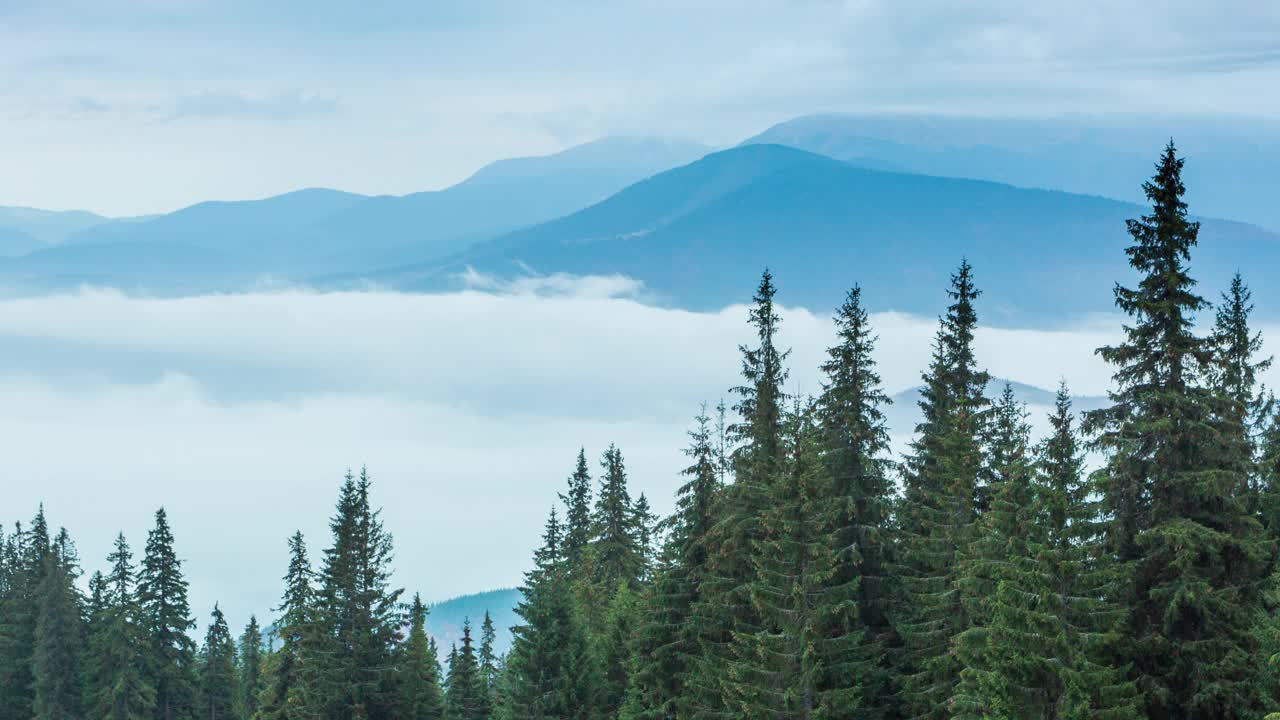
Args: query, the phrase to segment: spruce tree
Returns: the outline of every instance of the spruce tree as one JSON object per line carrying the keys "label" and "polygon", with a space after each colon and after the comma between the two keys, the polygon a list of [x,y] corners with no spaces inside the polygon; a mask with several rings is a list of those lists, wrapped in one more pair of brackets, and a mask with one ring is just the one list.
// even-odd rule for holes
{"label": "spruce tree", "polygon": [[371,479],[363,468],[358,478],[346,475],[330,526],[334,544],[325,551],[317,603],[317,637],[322,644],[316,657],[320,681],[316,691],[324,713],[335,718],[367,718],[377,720],[390,717],[396,701],[393,673],[401,624],[399,599],[404,590],[391,588],[392,536],[383,529],[379,513],[370,506]]}
{"label": "spruce tree", "polygon": [[444,716],[444,701],[441,690],[439,668],[435,648],[425,631],[425,621],[428,611],[422,602],[419,595],[415,594],[409,610],[410,628],[408,638],[402,648],[398,673],[400,677],[400,696],[396,718],[406,720],[441,720]]}
{"label": "spruce tree", "polygon": [[625,466],[621,451],[612,444],[604,453],[601,460],[602,474],[593,520],[595,529],[592,550],[595,567],[595,582],[610,597],[619,583],[638,584],[643,573],[644,561],[633,504],[628,490]]}
{"label": "spruce tree", "polygon": [[195,645],[189,634],[195,626],[187,598],[188,585],[174,548],[174,539],[164,508],[156,510],[153,529],[149,533],[136,585],[142,625],[149,638],[146,673],[148,683],[156,690],[156,720],[182,720],[192,716],[195,698]]}
{"label": "spruce tree", "polygon": [[574,471],[567,481],[567,491],[559,496],[566,507],[565,524],[564,553],[572,573],[579,573],[584,565],[584,555],[593,537],[593,526],[591,505],[592,497],[591,480],[584,449],[579,449]]}
{"label": "spruce tree", "polygon": [[822,461],[818,432],[811,406],[798,403],[785,424],[786,464],[770,482],[767,501],[751,556],[755,571],[747,591],[760,624],[754,633],[738,632],[734,638],[726,685],[728,708],[737,718],[860,718],[861,693],[857,680],[866,663],[857,618],[858,577],[837,571],[842,545],[833,520],[840,503],[833,502],[832,487]]}
{"label": "spruce tree", "polygon": [[987,451],[985,512],[979,522],[978,535],[970,546],[959,551],[959,576],[955,583],[971,624],[954,638],[955,653],[961,669],[949,702],[952,716],[958,720],[974,720],[993,717],[1028,718],[1052,716],[1057,676],[1052,660],[1063,653],[1054,643],[1061,640],[1057,619],[1044,597],[1046,590],[1036,558],[1044,542],[1036,511],[1032,461],[1030,453],[1030,429],[1024,408],[1016,399],[1008,383],[993,409]]}
{"label": "spruce tree", "polygon": [[1122,646],[1131,662],[1149,718],[1252,717],[1259,713],[1257,643],[1251,627],[1262,606],[1262,582],[1270,570],[1272,550],[1239,495],[1249,471],[1249,450],[1234,419],[1238,406],[1206,382],[1216,362],[1212,339],[1197,336],[1192,322],[1207,303],[1195,291],[1187,266],[1200,226],[1188,218],[1181,175],[1183,163],[1171,141],[1144,190],[1153,207],[1148,215],[1128,222],[1130,263],[1141,277],[1136,287],[1116,286],[1116,305],[1132,318],[1121,344],[1101,348],[1098,353],[1115,368],[1112,406],[1089,415],[1088,423],[1107,462],[1100,483],[1112,523],[1111,548],[1128,566],[1130,617]]}
{"label": "spruce tree", "polygon": [[766,507],[771,483],[785,463],[782,425],[787,351],[779,350],[776,340],[781,320],[773,303],[776,290],[770,273],[765,270],[748,317],[755,331],[757,345],[741,347],[743,384],[732,390],[739,398],[734,407],[740,419],[728,428],[728,435],[735,448],[730,459],[734,480],[723,492],[709,546],[716,550],[709,555],[706,580],[694,611],[701,625],[700,652],[687,692],[693,717],[716,717],[730,712],[726,705],[730,679],[724,671],[732,662],[735,635],[752,635],[761,629],[760,620],[752,605],[750,587],[756,572],[751,555],[761,535],[760,519]]}
{"label": "spruce tree", "polygon": [[563,548],[563,530],[553,508],[546,524],[542,546],[534,553],[534,567],[525,574],[521,603],[516,610],[523,622],[512,629],[514,638],[506,667],[507,697],[504,710],[512,720],[573,720],[593,717],[592,692],[585,641],[574,611]]}
{"label": "spruce tree", "polygon": [[596,698],[596,711],[600,717],[615,718],[626,697],[629,676],[632,669],[632,641],[637,620],[638,600],[636,593],[630,585],[623,583],[618,585],[605,614],[603,631],[593,639],[592,645],[594,665],[599,669],[599,681]]}
{"label": "spruce tree", "polygon": [[469,620],[465,620],[463,625],[462,644],[460,648],[456,647],[450,655],[446,682],[445,705],[445,720],[481,720],[484,716],[483,690]]}
{"label": "spruce tree", "polygon": [[974,302],[980,294],[974,285],[972,267],[965,260],[953,276],[948,294],[953,301],[941,320],[920,400],[922,418],[904,468],[904,496],[899,519],[902,536],[901,572],[902,592],[896,626],[904,642],[899,672],[903,686],[903,711],[908,717],[945,718],[949,701],[959,677],[960,666],[951,648],[953,639],[969,627],[970,621],[958,590],[960,554],[969,548],[977,536],[979,476],[983,468],[982,438],[989,405],[983,394],[990,377],[977,366],[973,345],[977,319]]}
{"label": "spruce tree", "polygon": [[1125,609],[1115,601],[1123,571],[1107,549],[1105,516],[1094,487],[1085,476],[1081,444],[1074,424],[1069,393],[1065,384],[1060,385],[1050,420],[1052,431],[1037,452],[1036,516],[1042,528],[1038,570],[1046,585],[1044,607],[1055,613],[1060,624],[1055,645],[1063,655],[1053,660],[1060,672],[1057,683],[1047,688],[1047,705],[1058,708],[1055,715],[1063,720],[1140,718],[1135,687],[1122,667],[1116,667],[1114,661]]}
{"label": "spruce tree", "polygon": [[112,568],[99,587],[101,608],[94,613],[94,626],[88,647],[86,712],[92,717],[103,720],[150,720],[156,711],[156,693],[142,669],[150,646],[146,628],[142,625],[141,612],[134,590],[135,574],[131,550],[121,533],[116,539],[113,551],[107,559]]}
{"label": "spruce tree", "polygon": [[200,720],[234,720],[237,690],[237,682],[235,666],[236,650],[226,619],[219,607],[215,604],[200,655],[198,703],[196,717]]}
{"label": "spruce tree", "polygon": [[53,542],[46,560],[46,567],[41,584],[38,588],[38,614],[35,627],[35,644],[33,656],[34,698],[34,717],[38,720],[68,720],[81,716],[81,702],[84,690],[81,661],[85,636],[83,599],[76,584],[80,572],[77,553],[66,529],[61,529]]}
{"label": "spruce tree", "polygon": [[[1271,367],[1272,357],[1256,358],[1262,349],[1263,341],[1261,333],[1252,331],[1249,320],[1253,310],[1252,295],[1238,271],[1233,277],[1229,291],[1223,294],[1221,303],[1217,309],[1212,338],[1217,358],[1211,372],[1213,390],[1231,404],[1229,420],[1244,437],[1243,441],[1254,458],[1258,456],[1260,435],[1266,426],[1271,409],[1271,399],[1265,388],[1259,387],[1259,375]],[[1263,503],[1263,480],[1259,466],[1250,466],[1244,486],[1240,489],[1251,512],[1260,514]]]}
{"label": "spruce tree", "polygon": [[281,603],[277,610],[276,632],[282,644],[273,655],[271,666],[265,673],[263,692],[260,696],[257,717],[261,720],[299,720],[317,716],[318,699],[316,690],[318,665],[314,620],[315,598],[312,569],[302,533],[296,532],[288,541],[290,560],[284,580],[285,588]]}
{"label": "spruce tree", "polygon": [[35,685],[32,669],[36,640],[36,624],[39,612],[39,592],[48,564],[50,545],[48,527],[42,505],[26,531],[18,524],[9,544],[10,566],[5,594],[0,599],[0,720],[27,720],[34,713]]}
{"label": "spruce tree", "polygon": [[653,512],[646,495],[642,492],[635,502],[633,510],[634,519],[633,523],[642,561],[641,578],[647,580],[655,560],[659,517]]}
{"label": "spruce tree", "polygon": [[260,696],[263,690],[262,651],[263,640],[260,628],[255,616],[251,615],[250,620],[240,638],[237,673],[239,680],[238,706],[240,717],[247,719],[253,718],[257,711]]}
{"label": "spruce tree", "polygon": [[684,451],[692,463],[682,471],[685,481],[676,492],[676,509],[668,523],[668,534],[658,561],[650,592],[642,604],[635,642],[635,660],[629,680],[628,697],[622,716],[624,720],[661,719],[693,716],[695,698],[688,690],[690,676],[704,644],[702,634],[710,622],[694,614],[695,607],[704,612],[714,612],[714,607],[698,604],[707,575],[708,539],[715,521],[714,510],[721,487],[721,471],[716,438],[704,405],[689,435],[691,445]]}
{"label": "spruce tree", "polygon": [[[892,403],[882,389],[874,358],[875,337],[861,299],[861,289],[855,286],[834,316],[838,342],[828,350],[828,358],[821,367],[825,380],[816,408],[822,460],[830,483],[831,513],[825,532],[833,533],[839,552],[832,582],[838,585],[857,581],[857,627],[863,640],[862,661],[850,676],[824,678],[825,687],[856,682],[861,692],[860,714],[869,719],[892,717],[896,703],[896,690],[888,651],[898,644],[890,618],[894,588],[890,576],[892,557],[892,530],[890,522],[894,490],[888,438],[883,408]],[[847,630],[838,626],[830,630],[838,639]]]}
{"label": "spruce tree", "polygon": [[485,610],[482,623],[478,656],[482,702],[481,713],[482,717],[490,717],[493,713],[495,705],[500,661],[496,653],[495,645],[497,637],[496,629],[489,611]]}

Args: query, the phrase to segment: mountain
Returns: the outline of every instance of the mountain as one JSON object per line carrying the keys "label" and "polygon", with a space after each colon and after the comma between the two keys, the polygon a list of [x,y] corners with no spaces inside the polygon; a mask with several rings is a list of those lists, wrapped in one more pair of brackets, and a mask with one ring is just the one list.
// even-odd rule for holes
{"label": "mountain", "polygon": [[[607,138],[546,156],[503,160],[485,167],[463,182],[443,190],[399,196],[366,196],[326,189],[307,189],[259,200],[205,202],[142,222],[97,224],[69,237],[64,244],[77,246],[102,245],[129,248],[172,246],[214,252],[231,259],[245,278],[280,277],[299,279],[314,274],[358,270],[445,256],[474,243],[517,228],[551,219],[591,204],[640,179],[700,157],[708,149],[698,144],[647,138]],[[196,266],[185,276],[163,278],[171,285],[198,287],[209,283]],[[105,281],[115,269],[102,268],[95,277]],[[0,267],[0,279],[12,274]]]}
{"label": "mountain", "polygon": [[[816,154],[777,145],[747,145],[717,153],[636,184],[598,204],[568,216],[482,243],[445,261],[398,267],[361,278],[394,287],[424,290],[458,287],[467,272],[510,278],[528,274],[625,275],[641,281],[656,301],[693,309],[716,308],[748,298],[762,267],[774,270],[783,303],[825,311],[836,306],[851,283],[861,283],[873,308],[932,314],[944,307],[947,278],[963,256],[975,264],[985,321],[1009,323],[1112,309],[1112,283],[1127,278],[1125,219],[1140,215],[1142,207],[1100,197],[1021,188],[990,182],[870,170]],[[1208,290],[1223,286],[1238,266],[1261,268],[1280,264],[1280,236],[1242,223],[1206,220],[1193,269]],[[1254,286],[1258,308],[1279,306],[1270,300],[1280,293],[1257,278]]]}
{"label": "mountain", "polygon": [[46,247],[45,243],[20,229],[13,227],[0,226],[0,258],[9,258],[18,257]]}
{"label": "mountain", "polygon": [[53,211],[23,207],[0,207],[0,231],[10,230],[20,232],[36,240],[41,245],[56,245],[71,235],[112,220],[86,211]]}
{"label": "mountain", "polygon": [[469,619],[473,627],[473,634],[478,648],[480,627],[485,611],[491,614],[496,630],[495,649],[498,654],[505,654],[510,647],[512,639],[510,629],[520,621],[514,610],[521,600],[521,592],[516,589],[501,589],[458,597],[441,602],[430,604],[425,628],[436,640],[443,659],[452,644],[461,640],[463,622]]}
{"label": "mountain", "polygon": [[1149,176],[1159,148],[1172,137],[1188,160],[1184,175],[1190,206],[1207,216],[1234,218],[1280,231],[1280,204],[1274,200],[1274,168],[1280,165],[1280,122],[1267,119],[1121,116],[1117,117],[1066,116],[1051,118],[989,118],[899,114],[868,115],[827,114],[804,116],[773,126],[743,144],[781,144],[876,169],[986,180],[1022,186],[1098,195],[1139,203],[1144,201],[1137,178]]}

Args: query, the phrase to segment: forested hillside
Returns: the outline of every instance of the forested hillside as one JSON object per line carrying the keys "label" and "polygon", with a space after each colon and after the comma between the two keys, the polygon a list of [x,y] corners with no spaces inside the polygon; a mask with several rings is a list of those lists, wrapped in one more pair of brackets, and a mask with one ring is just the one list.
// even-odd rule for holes
{"label": "forested hillside", "polygon": [[[1182,162],[1171,142],[1144,188],[1150,208],[1112,231],[1135,279],[1114,285],[1114,303],[1127,317],[1119,343],[1097,350],[1114,371],[1110,398],[1081,413],[1061,386],[1044,437],[1033,437],[1026,411],[1008,384],[994,393],[973,343],[988,297],[982,291],[983,268],[957,255],[929,358],[923,356],[918,421],[905,457],[890,455],[887,396],[872,358],[877,340],[856,266],[845,267],[852,287],[838,309],[816,397],[789,394],[789,349],[779,346],[777,300],[786,296],[765,270],[748,313],[753,339],[741,348],[741,378],[728,403],[697,411],[688,434],[687,465],[671,516],[656,518],[615,445],[595,460],[565,437],[567,479],[549,504],[544,533],[524,576],[511,649],[500,654],[491,615],[472,616],[450,648],[435,647],[420,589],[397,587],[394,565],[432,562],[411,548],[394,548],[365,470],[342,480],[326,539],[291,535],[280,551],[281,600],[242,629],[230,629],[219,608],[191,608],[175,530],[161,508],[139,554],[123,535],[87,582],[68,530],[55,530],[42,510],[4,535],[0,550],[0,719],[324,720],[957,719],[1259,719],[1280,706],[1277,558],[1280,529],[1280,410],[1257,376],[1270,363],[1251,324],[1252,298],[1243,276],[1212,279],[1230,289],[1218,299],[1200,296],[1195,272],[1199,230],[1183,200]],[[1253,268],[1259,282],[1272,282],[1269,268]]]}

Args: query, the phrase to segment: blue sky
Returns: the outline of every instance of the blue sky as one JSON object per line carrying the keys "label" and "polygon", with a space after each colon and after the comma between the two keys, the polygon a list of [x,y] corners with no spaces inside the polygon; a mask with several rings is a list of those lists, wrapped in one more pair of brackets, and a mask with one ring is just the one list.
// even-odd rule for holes
{"label": "blue sky", "polygon": [[1280,97],[1259,90],[1280,84],[1280,5],[1262,0],[1218,4],[1180,0],[1060,3],[857,0],[652,0],[619,2],[479,0],[389,1],[376,3],[221,0],[2,0],[0,15],[0,204],[89,209],[115,215],[167,211],[202,199],[258,197],[312,185],[372,193],[402,193],[450,185],[493,158],[542,153],[607,134],[668,135],[725,145],[794,115],[820,111],[918,110],[983,115],[1160,112],[1280,116]]}

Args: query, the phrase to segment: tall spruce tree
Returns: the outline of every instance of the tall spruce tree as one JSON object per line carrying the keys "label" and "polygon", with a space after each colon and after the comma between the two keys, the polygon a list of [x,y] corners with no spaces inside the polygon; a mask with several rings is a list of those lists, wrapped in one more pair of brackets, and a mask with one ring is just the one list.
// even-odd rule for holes
{"label": "tall spruce tree", "polygon": [[659,556],[651,589],[642,606],[635,639],[635,660],[630,677],[627,700],[621,716],[626,720],[669,720],[676,717],[691,717],[694,707],[686,688],[702,644],[701,633],[705,626],[694,614],[706,576],[708,552],[707,541],[714,522],[714,507],[721,488],[721,469],[713,430],[704,405],[689,435],[691,445],[684,451],[692,463],[682,471],[686,481],[677,490],[675,511],[667,523],[667,537]]}
{"label": "tall spruce tree", "polygon": [[635,502],[633,509],[634,518],[633,522],[642,561],[642,567],[641,576],[644,581],[648,579],[656,557],[656,547],[659,517],[653,512],[646,495],[642,492]]}
{"label": "tall spruce tree", "polygon": [[751,601],[750,584],[756,579],[752,553],[762,534],[760,519],[767,505],[771,483],[786,462],[782,430],[787,372],[784,364],[789,353],[777,347],[777,335],[781,320],[773,303],[776,290],[770,273],[765,270],[748,317],[757,337],[754,347],[741,346],[743,384],[732,390],[739,398],[734,407],[740,418],[727,431],[735,448],[730,459],[734,482],[725,487],[708,547],[716,548],[709,556],[707,574],[694,612],[702,628],[697,666],[686,689],[694,718],[717,717],[732,713],[726,705],[732,679],[724,670],[733,661],[733,641],[736,635],[752,635],[762,628]]}
{"label": "tall spruce tree", "polygon": [[1060,629],[1056,631],[1056,647],[1062,655],[1052,660],[1059,670],[1059,681],[1045,689],[1050,695],[1046,702],[1062,720],[1121,720],[1140,717],[1136,688],[1123,667],[1115,666],[1116,648],[1126,609],[1115,600],[1121,593],[1116,589],[1124,574],[1107,547],[1105,515],[1097,492],[1085,476],[1082,449],[1074,424],[1069,391],[1064,382],[1059,388],[1050,418],[1051,433],[1038,449],[1036,503],[1037,518],[1042,528],[1039,571],[1047,587],[1043,605],[1056,614]]}
{"label": "tall spruce tree", "polygon": [[[824,532],[832,534],[839,550],[831,582],[837,586],[857,581],[857,627],[862,639],[862,662],[846,677],[823,677],[822,688],[856,682],[861,693],[860,716],[877,720],[894,716],[897,690],[891,670],[889,650],[898,644],[890,618],[894,588],[890,577],[892,541],[891,514],[894,489],[884,408],[892,402],[883,390],[874,358],[875,337],[861,299],[861,288],[852,288],[834,318],[838,338],[821,367],[825,380],[816,408],[821,456],[830,485],[831,512]],[[837,625],[826,632],[838,639],[849,629]]]}
{"label": "tall spruce tree", "polygon": [[66,530],[61,528],[50,548],[41,584],[37,589],[38,611],[35,626],[35,644],[33,656],[34,696],[33,702],[34,716],[37,720],[69,720],[80,717],[83,692],[82,653],[85,636],[83,599],[76,584],[80,571],[76,550]]}
{"label": "tall spruce tree", "polygon": [[610,597],[619,583],[638,584],[643,573],[644,561],[633,504],[628,489],[625,465],[621,451],[615,446],[611,445],[603,454],[601,461],[602,474],[593,519],[595,529],[592,549],[595,566],[595,581]]}
{"label": "tall spruce tree", "polygon": [[1145,190],[1152,212],[1127,224],[1133,243],[1127,250],[1131,266],[1142,276],[1136,287],[1116,286],[1116,305],[1132,318],[1121,344],[1099,349],[1100,356],[1116,367],[1111,407],[1091,413],[1087,421],[1108,461],[1100,482],[1111,518],[1113,551],[1130,566],[1129,619],[1124,646],[1150,718],[1200,718],[1253,717],[1259,714],[1257,644],[1251,628],[1262,604],[1262,582],[1271,567],[1271,548],[1239,495],[1249,468],[1248,449],[1233,419],[1238,406],[1205,381],[1216,361],[1212,339],[1195,335],[1194,315],[1206,306],[1186,268],[1200,227],[1188,218],[1181,175],[1183,163],[1171,141]]}
{"label": "tall spruce tree", "polygon": [[566,507],[565,518],[564,553],[572,573],[578,574],[583,569],[585,560],[584,555],[593,537],[592,502],[591,480],[584,449],[579,449],[574,471],[567,481],[567,491],[559,496]]}
{"label": "tall spruce tree", "polygon": [[860,718],[861,693],[857,680],[866,663],[857,618],[858,577],[836,572],[843,547],[833,519],[840,504],[834,501],[831,484],[822,461],[818,431],[811,406],[799,404],[787,417],[784,435],[787,456],[785,465],[769,485],[768,498],[751,558],[756,570],[748,588],[752,605],[760,620],[755,633],[736,633],[726,686],[729,711],[742,718]]}
{"label": "tall spruce tree", "polygon": [[216,603],[200,654],[198,702],[196,716],[200,720],[233,720],[237,717],[235,708],[237,691],[237,682],[235,665],[236,649],[226,619]]}
{"label": "tall spruce tree", "polygon": [[461,647],[455,647],[450,656],[446,682],[445,705],[445,720],[481,720],[485,717],[483,691],[469,620],[464,620]]}
{"label": "tall spruce tree", "polygon": [[259,698],[263,690],[262,657],[263,638],[256,616],[251,616],[240,638],[237,672],[239,680],[238,705],[238,713],[240,717],[249,720],[257,713]]}
{"label": "tall spruce tree", "polygon": [[602,631],[592,639],[591,646],[594,665],[599,669],[599,681],[596,690],[596,717],[616,718],[625,700],[633,664],[632,650],[639,605],[638,591],[625,583],[620,583],[617,587],[606,611]]}
{"label": "tall spruce tree", "polygon": [[315,621],[315,593],[313,585],[313,573],[304,538],[299,531],[288,540],[290,559],[284,580],[285,589],[280,606],[276,609],[279,614],[276,624],[276,631],[281,643],[265,673],[263,692],[260,696],[257,717],[261,720],[298,720],[317,717],[318,698],[316,689],[318,664]]}
{"label": "tall spruce tree", "polygon": [[28,530],[17,524],[8,544],[6,554],[6,585],[0,600],[0,720],[24,720],[33,716],[34,684],[32,665],[35,648],[35,622],[38,612],[38,590],[45,569],[48,544],[47,527],[42,506]]}
{"label": "tall spruce tree", "polygon": [[952,640],[969,627],[969,618],[958,590],[960,553],[968,549],[977,537],[979,475],[983,467],[982,439],[989,403],[983,394],[990,375],[978,368],[973,347],[977,316],[973,303],[980,294],[974,285],[972,267],[963,260],[947,292],[952,301],[940,323],[928,372],[924,373],[920,404],[922,418],[904,468],[904,497],[899,518],[902,534],[901,571],[902,593],[896,626],[904,642],[899,671],[903,685],[903,713],[909,717],[943,718],[959,677],[960,667],[952,648]]}
{"label": "tall spruce tree", "polygon": [[391,717],[396,702],[393,675],[401,623],[399,599],[404,590],[391,588],[392,536],[383,529],[379,513],[370,506],[371,479],[364,468],[358,477],[347,474],[341,489],[335,513],[330,523],[334,544],[325,551],[317,603],[317,638],[322,645],[316,655],[319,674],[317,697],[326,716],[340,720],[364,718],[378,720]]}
{"label": "tall spruce tree", "polygon": [[92,717],[104,720],[150,720],[156,711],[156,692],[143,671],[146,656],[150,649],[149,637],[142,623],[141,612],[134,589],[135,573],[131,550],[121,533],[116,539],[113,551],[107,559],[112,569],[100,585],[101,607],[94,614],[94,626],[87,653],[87,713]]}
{"label": "tall spruce tree", "polygon": [[[1269,369],[1272,363],[1272,357],[1259,358],[1263,343],[1262,334],[1251,329],[1250,319],[1253,309],[1252,294],[1237,271],[1217,310],[1212,337],[1216,353],[1216,360],[1211,373],[1213,390],[1231,404],[1229,420],[1244,437],[1243,441],[1254,458],[1258,457],[1260,437],[1269,419],[1272,401],[1265,388],[1259,386],[1259,375]],[[1249,468],[1242,488],[1247,506],[1255,514],[1261,513],[1264,489],[1261,468],[1255,465]]]}
{"label": "tall spruce tree", "polygon": [[442,694],[438,661],[435,648],[425,630],[425,622],[428,611],[416,593],[409,610],[410,628],[408,638],[402,648],[398,673],[400,678],[398,710],[395,717],[401,720],[440,720],[445,716],[444,699]]}
{"label": "tall spruce tree", "polygon": [[958,720],[976,720],[993,717],[1024,718],[1049,717],[1057,704],[1050,701],[1057,675],[1050,659],[1061,653],[1053,643],[1061,638],[1050,606],[1042,601],[1045,589],[1036,559],[1043,542],[1036,512],[1029,425],[1024,407],[1017,400],[1008,382],[993,409],[988,438],[984,510],[973,544],[958,551],[959,573],[956,586],[970,624],[954,638],[955,653],[961,669],[949,702],[952,716]]}
{"label": "tall spruce tree", "polygon": [[195,627],[187,597],[188,585],[174,548],[174,539],[164,507],[155,512],[153,529],[149,532],[137,583],[137,592],[142,625],[149,638],[150,647],[146,655],[146,675],[148,683],[156,690],[156,720],[181,720],[192,717],[195,700],[195,645],[189,633]]}
{"label": "tall spruce tree", "polygon": [[486,609],[481,626],[480,643],[477,657],[478,661],[481,690],[481,717],[492,717],[496,703],[496,697],[500,667],[500,659],[496,652],[497,632],[490,612]]}
{"label": "tall spruce tree", "polygon": [[516,610],[523,622],[512,629],[514,638],[506,666],[507,698],[503,711],[514,720],[575,720],[593,717],[592,691],[585,640],[575,614],[563,548],[563,529],[553,508],[547,521],[542,546],[534,553],[534,567],[526,573],[521,602]]}

